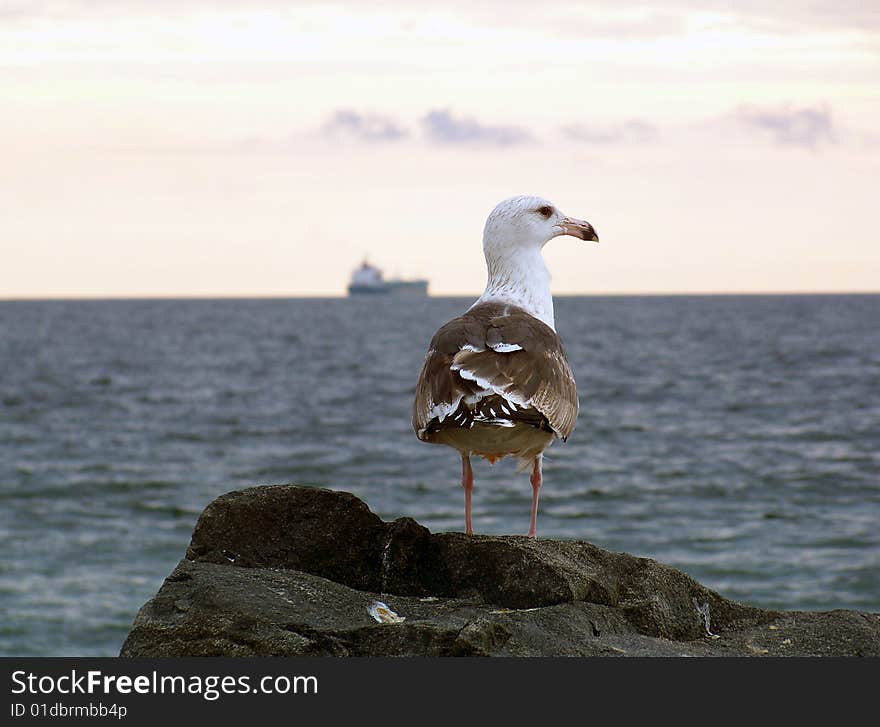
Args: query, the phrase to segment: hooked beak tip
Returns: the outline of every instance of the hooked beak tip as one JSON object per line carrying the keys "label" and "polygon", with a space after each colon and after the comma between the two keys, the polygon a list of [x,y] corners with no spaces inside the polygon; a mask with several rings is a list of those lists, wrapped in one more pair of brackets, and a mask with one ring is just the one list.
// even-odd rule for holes
{"label": "hooked beak tip", "polygon": [[598,242],[599,238],[593,226],[588,222],[571,218],[565,218],[557,225],[560,229],[562,235],[569,235],[585,241],[591,241]]}

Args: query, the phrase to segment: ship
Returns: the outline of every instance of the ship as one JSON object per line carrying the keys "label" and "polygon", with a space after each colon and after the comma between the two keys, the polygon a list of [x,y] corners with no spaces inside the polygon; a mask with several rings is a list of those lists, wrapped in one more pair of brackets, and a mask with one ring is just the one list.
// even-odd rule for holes
{"label": "ship", "polygon": [[352,274],[348,289],[349,296],[360,295],[373,295],[398,294],[422,296],[428,296],[428,279],[416,279],[408,280],[397,278],[385,280],[381,270],[364,260],[361,264]]}

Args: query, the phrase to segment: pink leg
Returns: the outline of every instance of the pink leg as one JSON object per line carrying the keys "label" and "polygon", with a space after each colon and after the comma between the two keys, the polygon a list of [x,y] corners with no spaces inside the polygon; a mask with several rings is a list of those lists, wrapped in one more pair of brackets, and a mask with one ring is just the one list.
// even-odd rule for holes
{"label": "pink leg", "polygon": [[462,486],[465,492],[465,508],[466,534],[473,535],[472,516],[472,492],[474,484],[474,478],[469,456],[470,455],[462,454]]}
{"label": "pink leg", "polygon": [[530,524],[529,537],[536,538],[536,530],[538,503],[540,490],[542,483],[542,470],[541,466],[542,460],[542,455],[538,455],[534,461],[534,465],[530,480],[533,490],[533,494]]}

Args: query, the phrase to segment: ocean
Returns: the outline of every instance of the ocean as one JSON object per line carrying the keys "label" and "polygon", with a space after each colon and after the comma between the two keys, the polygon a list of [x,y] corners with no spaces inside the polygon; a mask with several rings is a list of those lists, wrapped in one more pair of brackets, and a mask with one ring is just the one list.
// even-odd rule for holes
{"label": "ocean", "polygon": [[[139,607],[152,596],[184,553],[198,515],[212,499],[227,491],[259,484],[291,482],[351,491],[386,520],[409,515],[435,531],[464,529],[459,456],[452,450],[419,442],[410,428],[410,412],[415,380],[434,329],[469,306],[473,299],[377,297],[362,299],[4,301],[0,311],[0,655],[116,655]],[[880,295],[808,296],[559,297],[555,316],[579,386],[581,410],[575,434],[546,452],[538,537],[586,539],[605,548],[650,557],[681,569],[725,596],[758,606],[803,610],[846,608],[880,611]],[[532,489],[510,460],[491,465],[475,460],[474,523],[477,533],[525,534]]]}

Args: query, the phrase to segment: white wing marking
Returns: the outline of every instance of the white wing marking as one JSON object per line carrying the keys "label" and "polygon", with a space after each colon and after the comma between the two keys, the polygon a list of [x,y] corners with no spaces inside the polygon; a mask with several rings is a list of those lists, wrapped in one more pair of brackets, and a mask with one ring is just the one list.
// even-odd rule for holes
{"label": "white wing marking", "polygon": [[458,372],[461,377],[474,382],[483,389],[487,391],[501,396],[509,402],[527,408],[531,405],[528,401],[512,392],[506,390],[513,387],[512,383],[505,387],[501,387],[494,385],[486,379],[482,379],[472,372],[464,368],[460,364],[452,363],[451,370]]}
{"label": "white wing marking", "polygon": [[489,347],[496,352],[499,353],[506,353],[518,351],[523,350],[521,346],[517,344],[505,343],[501,342]]}

